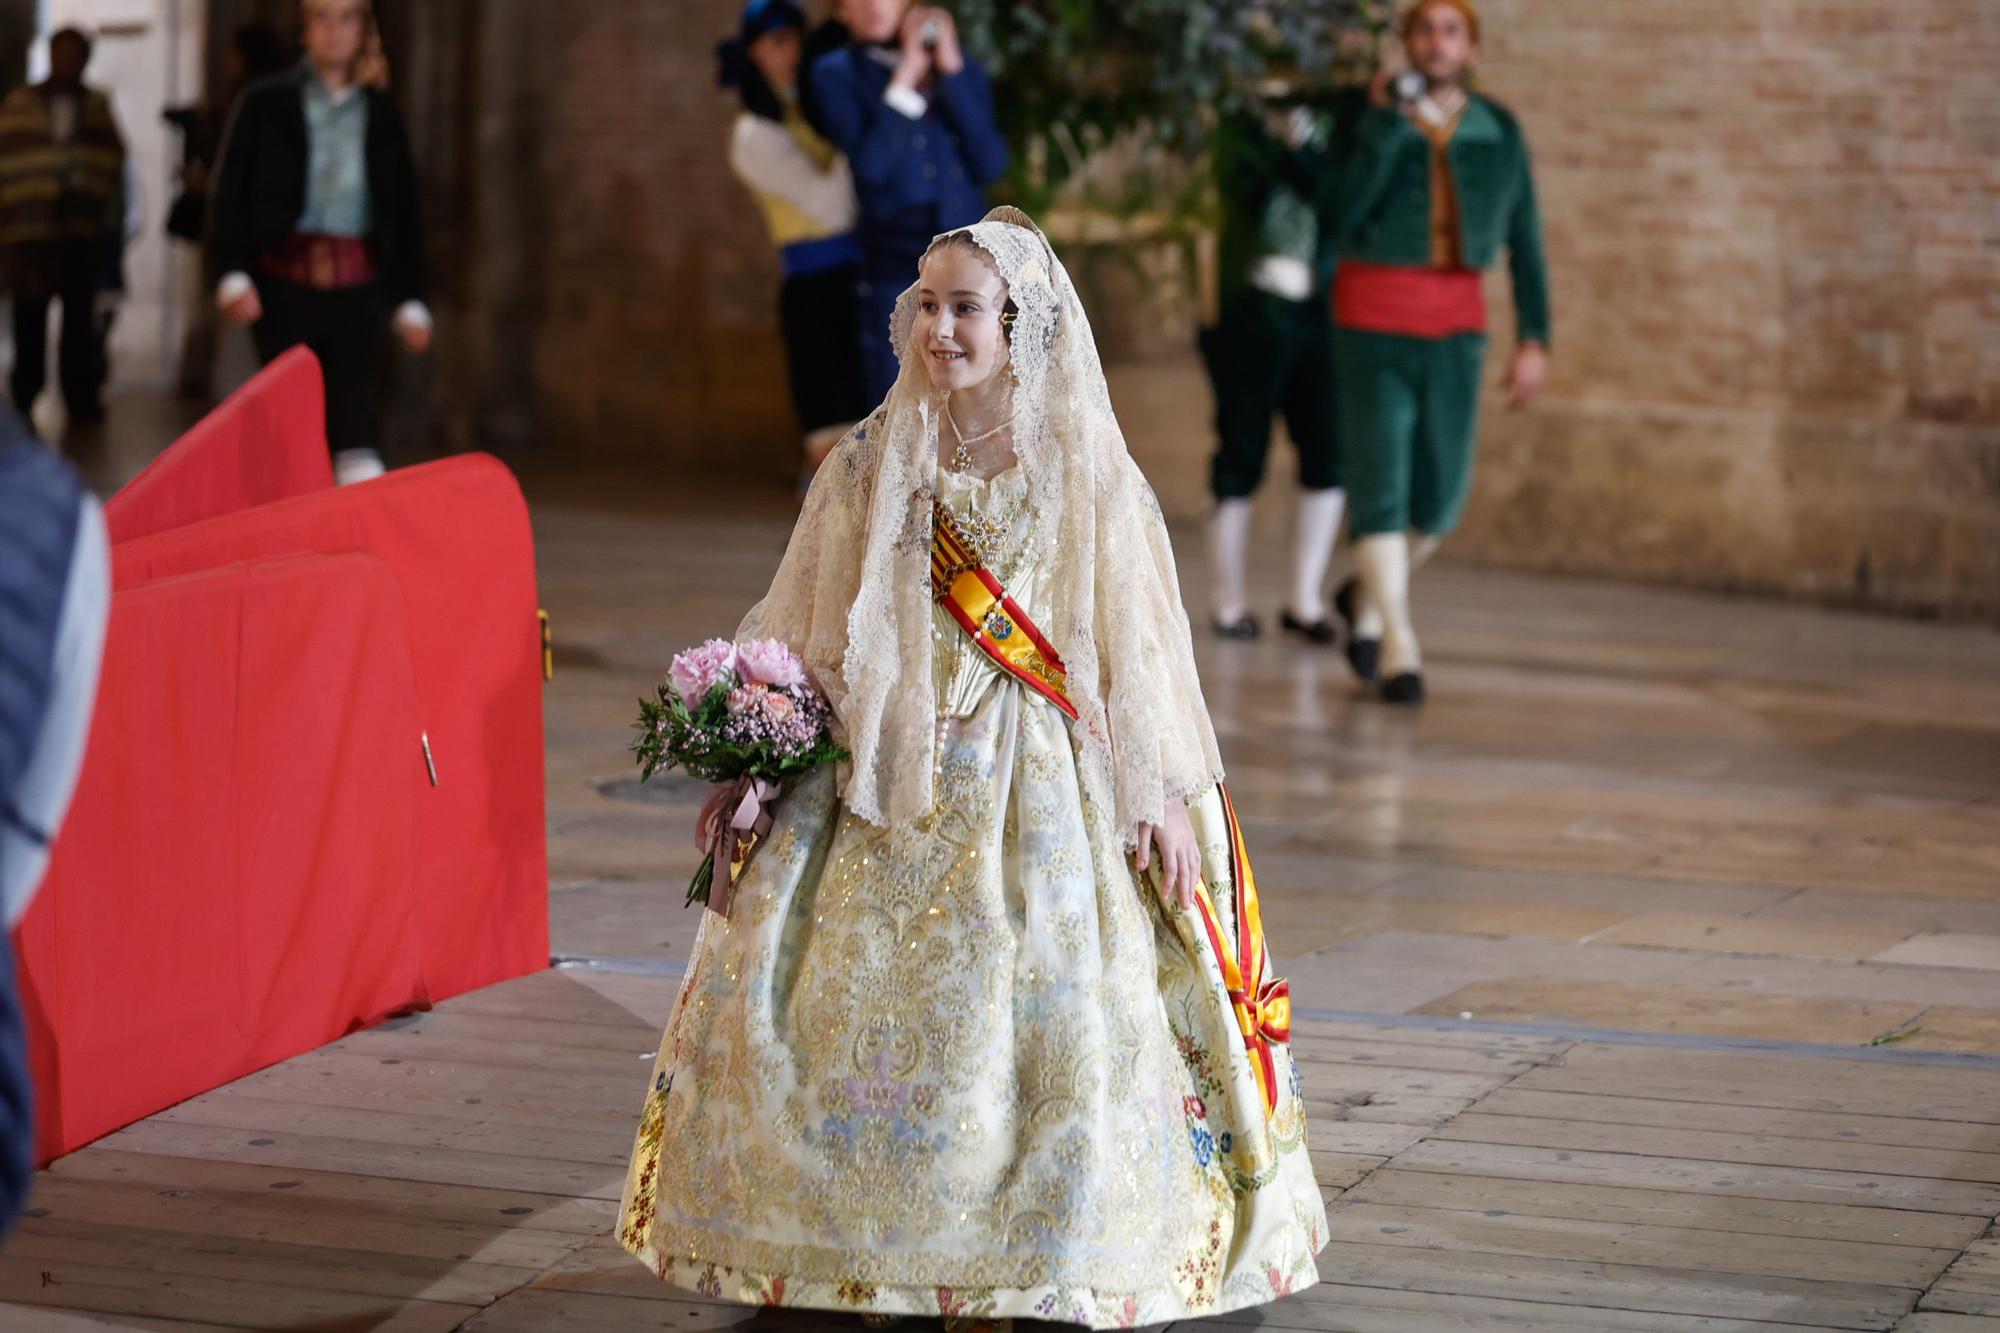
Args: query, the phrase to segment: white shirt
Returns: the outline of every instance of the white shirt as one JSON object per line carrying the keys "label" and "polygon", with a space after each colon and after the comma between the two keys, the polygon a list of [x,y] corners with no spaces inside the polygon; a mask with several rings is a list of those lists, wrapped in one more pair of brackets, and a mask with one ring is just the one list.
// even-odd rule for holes
{"label": "white shirt", "polygon": [[754,190],[781,199],[794,206],[830,234],[851,231],[858,221],[859,209],[850,169],[845,157],[836,157],[832,165],[824,170],[781,123],[746,112],[737,118],[729,147],[729,162],[736,175]]}

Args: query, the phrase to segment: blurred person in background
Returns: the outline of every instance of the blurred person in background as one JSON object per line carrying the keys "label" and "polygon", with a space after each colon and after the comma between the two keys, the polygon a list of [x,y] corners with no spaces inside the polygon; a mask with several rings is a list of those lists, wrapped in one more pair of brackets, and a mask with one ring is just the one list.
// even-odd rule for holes
{"label": "blurred person in background", "polygon": [[430,346],[433,319],[424,301],[427,278],[416,169],[404,121],[388,91],[389,70],[369,0],[303,0],[306,57],[294,69],[247,88],[234,112],[221,152],[212,200],[211,259],[219,277],[215,301],[227,319],[250,327],[265,364],[301,343],[317,354],[325,376],[328,436],[337,483],[346,484],[381,475],[379,390],[385,336],[391,325],[409,351],[420,354]]}
{"label": "blurred person in background", "polygon": [[145,198],[143,182],[136,157],[127,154],[122,175],[120,215],[121,224],[117,232],[108,235],[95,308],[94,336],[97,344],[95,363],[100,398],[111,377],[110,351],[112,334],[118,314],[129,294],[126,272],[126,259],[129,248],[143,233],[145,222]]}
{"label": "blurred person in background", "polygon": [[1409,607],[1409,578],[1456,526],[1470,488],[1486,337],[1481,272],[1507,251],[1516,316],[1517,345],[1504,378],[1509,403],[1520,408],[1540,390],[1546,374],[1551,315],[1543,241],[1525,134],[1511,112],[1469,86],[1479,49],[1479,18],[1471,0],[1419,0],[1405,12],[1401,30],[1411,69],[1377,74],[1347,136],[1332,200],[1339,245],[1334,344],[1340,391],[1343,458],[1358,576],[1340,588],[1335,605],[1349,624],[1349,661],[1391,703],[1412,704],[1424,699],[1421,654]]}
{"label": "blurred person in background", "polygon": [[1254,494],[1262,482],[1275,417],[1282,415],[1297,453],[1301,491],[1296,523],[1292,587],[1279,624],[1311,644],[1331,644],[1337,635],[1327,617],[1324,586],[1343,511],[1329,296],[1336,254],[1332,226],[1322,225],[1318,210],[1328,191],[1330,122],[1285,84],[1271,86],[1262,108],[1229,115],[1218,128],[1214,157],[1221,203],[1220,270],[1222,297],[1218,322],[1199,335],[1214,394],[1219,445],[1211,466],[1211,489],[1217,505],[1209,530],[1214,571],[1213,628],[1224,638],[1255,639],[1263,627],[1247,605],[1246,566]]}
{"label": "blurred person in background", "polygon": [[793,405],[802,433],[807,477],[872,404],[864,400],[859,342],[828,333],[857,326],[856,302],[862,254],[854,233],[858,210],[847,160],[808,125],[797,95],[806,16],[791,0],[750,0],[743,11],[739,35],[718,45],[720,82],[739,91],[744,108],[731,129],[730,166],[754,195],[781,260],[780,314]]}
{"label": "blurred person in background", "polygon": [[[162,118],[182,134],[181,161],[177,176],[178,191],[168,209],[164,230],[175,240],[200,248],[208,241],[209,197],[215,160],[227,121],[246,87],[282,71],[293,60],[293,52],[275,31],[262,25],[246,24],[235,29],[223,53],[219,106],[187,105],[164,109]],[[217,313],[205,298],[191,312],[183,343],[178,389],[183,395],[204,402],[211,397],[217,353]]]}
{"label": "blurred person in background", "polygon": [[49,41],[50,74],[42,84],[18,88],[0,104],[0,246],[13,299],[14,364],[10,386],[13,402],[27,418],[47,379],[47,326],[51,302],[62,304],[59,379],[71,421],[90,422],[102,419],[102,345],[98,336],[97,299],[108,256],[123,240],[126,148],[107,95],[82,83],[93,47],[84,31],[70,26],[55,33]]}
{"label": "blurred person in background", "polygon": [[[11,932],[38,889],[81,770],[94,706],[109,609],[110,555],[101,509],[65,462],[34,439],[16,413],[0,405],[0,917]],[[33,1117],[22,1009],[16,987],[12,943],[0,940],[0,1233],[17,1218],[28,1189],[33,1159]]]}
{"label": "blurred person in background", "polygon": [[[802,71],[809,72],[821,57],[846,47],[851,40],[851,34],[843,18],[846,0],[833,0],[826,18],[810,29],[805,38],[801,66]],[[801,77],[799,81],[799,99],[802,110],[815,131],[825,138],[829,133],[815,103],[809,78]]]}
{"label": "blurred person in background", "polygon": [[984,69],[962,51],[953,19],[945,10],[904,0],[843,0],[839,14],[851,34],[847,46],[820,57],[808,73],[812,99],[826,134],[849,159],[861,205],[858,235],[865,259],[859,295],[864,382],[868,404],[880,403],[897,377],[898,365],[888,324],[897,299],[935,235],[976,222],[984,213],[984,187],[1005,173],[1010,156],[997,128],[991,83]]}

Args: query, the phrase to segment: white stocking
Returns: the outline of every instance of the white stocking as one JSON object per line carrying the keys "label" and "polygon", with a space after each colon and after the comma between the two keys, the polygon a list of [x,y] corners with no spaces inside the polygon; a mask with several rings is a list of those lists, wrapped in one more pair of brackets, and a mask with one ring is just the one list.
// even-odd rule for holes
{"label": "white stocking", "polygon": [[1328,568],[1339,532],[1346,499],[1344,489],[1304,490],[1299,502],[1293,572],[1294,576],[1291,608],[1293,616],[1309,626],[1327,618],[1324,587]]}
{"label": "white stocking", "polygon": [[1356,558],[1364,591],[1381,618],[1382,630],[1381,676],[1385,680],[1421,669],[1420,649],[1410,620],[1408,594],[1410,563],[1410,544],[1406,534],[1399,532],[1369,536],[1356,543]]}
{"label": "white stocking", "polygon": [[[1356,598],[1354,637],[1361,640],[1381,640],[1384,632],[1384,618],[1363,584],[1358,590]],[[1436,552],[1444,539],[1440,534],[1417,534],[1410,543],[1409,560],[1409,574],[1413,577]]]}
{"label": "white stocking", "polygon": [[1214,577],[1214,615],[1219,622],[1233,624],[1247,613],[1246,571],[1247,548],[1253,509],[1252,501],[1245,497],[1219,500],[1210,524],[1210,543]]}

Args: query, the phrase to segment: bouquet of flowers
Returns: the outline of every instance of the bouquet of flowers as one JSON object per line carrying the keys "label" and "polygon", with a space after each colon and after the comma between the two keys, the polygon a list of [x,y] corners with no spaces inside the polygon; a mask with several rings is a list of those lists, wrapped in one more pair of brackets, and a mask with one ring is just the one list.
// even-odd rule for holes
{"label": "bouquet of flowers", "polygon": [[[808,680],[803,662],[778,640],[729,641],[714,638],[676,656],[654,700],[641,699],[633,749],[644,780],[675,767],[718,785],[701,810],[695,838],[705,857],[690,884],[688,899],[726,916],[730,887],[772,822],[771,808],[795,778],[817,768],[849,757],[831,738],[831,707]],[[718,856],[725,868],[720,890],[714,888]]]}

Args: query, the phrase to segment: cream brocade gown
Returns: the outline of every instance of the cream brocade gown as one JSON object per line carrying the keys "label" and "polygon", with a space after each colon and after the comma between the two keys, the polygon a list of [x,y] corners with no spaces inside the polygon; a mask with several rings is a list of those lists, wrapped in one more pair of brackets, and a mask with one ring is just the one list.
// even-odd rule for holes
{"label": "cream brocade gown", "polygon": [[[618,1233],[624,1245],[669,1283],[744,1302],[896,1314],[1010,1316],[1125,1328],[1265,1303],[1313,1284],[1327,1217],[1306,1153],[1305,1116],[1288,1048],[1277,1046],[1276,1111],[1267,1113],[1211,948],[1188,913],[1165,910],[1135,875],[1114,831],[1083,799],[1065,717],[990,663],[941,608],[934,626],[939,735],[936,810],[920,825],[893,835],[844,812],[827,769],[807,779],[780,804],[770,837],[739,881],[730,920],[707,914],[660,1048],[624,1193]],[[1029,554],[1026,484],[1018,467],[988,484],[940,472],[942,498],[983,541],[988,563],[1031,616],[1045,599],[1047,574]],[[1227,835],[1219,794],[1211,789],[1191,812],[1225,933],[1232,933]]]}

